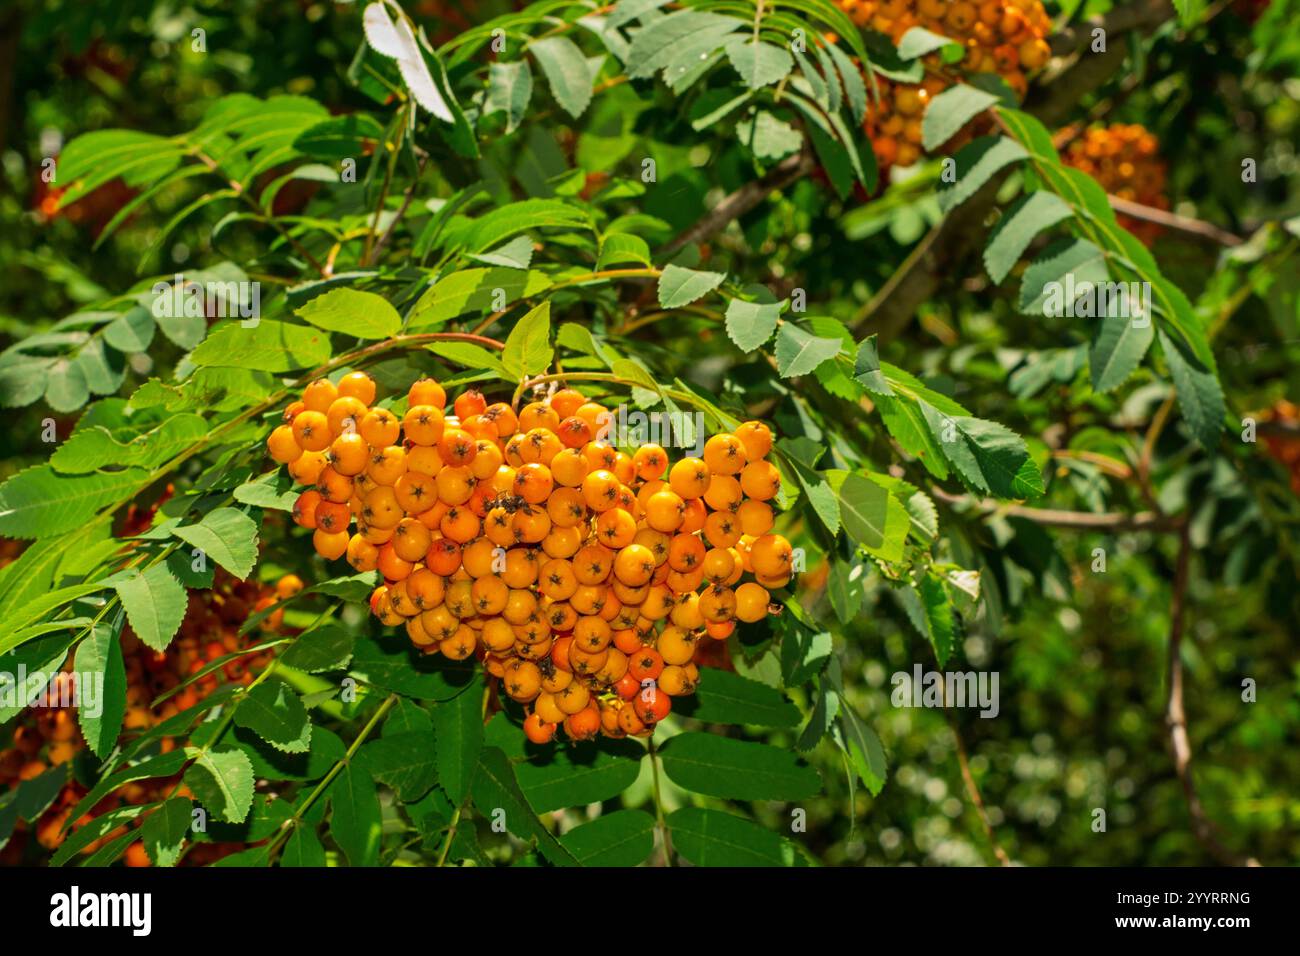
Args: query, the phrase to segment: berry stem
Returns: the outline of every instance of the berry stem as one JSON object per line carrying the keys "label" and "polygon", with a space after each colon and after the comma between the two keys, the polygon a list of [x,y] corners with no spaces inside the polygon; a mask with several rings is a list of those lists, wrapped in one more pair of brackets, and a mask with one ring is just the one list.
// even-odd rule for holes
{"label": "berry stem", "polygon": [[672,867],[672,849],[670,833],[664,814],[657,753],[653,733],[647,739],[648,749],[652,770],[654,799],[656,807],[656,817],[661,836],[661,848],[665,867]]}

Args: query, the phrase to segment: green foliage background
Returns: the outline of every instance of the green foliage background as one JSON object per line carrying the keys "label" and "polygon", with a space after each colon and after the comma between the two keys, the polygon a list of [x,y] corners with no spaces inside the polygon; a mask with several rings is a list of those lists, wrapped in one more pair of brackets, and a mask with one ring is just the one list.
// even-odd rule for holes
{"label": "green foliage background", "polygon": [[[960,771],[959,739],[998,845],[1017,863],[1088,865],[1211,863],[1169,756],[1165,714],[1171,609],[1180,536],[1167,530],[1055,528],[1016,510],[1031,507],[1100,515],[1152,512],[1186,525],[1190,557],[1182,656],[1198,795],[1231,852],[1285,865],[1300,854],[1300,816],[1297,497],[1285,468],[1239,437],[1241,419],[1297,395],[1297,257],[1300,13],[1295,2],[1275,2],[1254,26],[1231,8],[1207,23],[1168,21],[1134,46],[1122,74],[1080,102],[1071,118],[1143,123],[1160,137],[1174,207],[1248,239],[1230,250],[1172,230],[1155,243],[1156,279],[1188,300],[1156,323],[1172,337],[1189,330],[1188,354],[1212,341],[1224,403],[1216,417],[1213,376],[1170,373],[1176,345],[1137,355],[1121,388],[1094,392],[1086,361],[1091,331],[1018,310],[1019,281],[994,282],[973,258],[905,325],[859,351],[874,327],[867,306],[949,204],[935,162],[878,195],[868,143],[854,134],[817,152],[817,172],[791,182],[678,265],[728,275],[716,297],[681,296],[686,308],[638,326],[627,318],[656,312],[652,285],[555,292],[549,318],[570,372],[606,374],[602,345],[729,414],[773,418],[804,466],[904,478],[938,505],[940,536],[917,535],[886,560],[818,524],[809,485],[789,484],[811,569],[782,623],[746,630],[735,664],[742,674],[788,691],[800,719],[744,732],[712,725],[714,738],[746,737],[793,751],[805,721],[828,703],[859,715],[837,725],[840,741],[859,717],[887,754],[887,779],[871,789],[861,752],[826,739],[802,756],[821,774],[820,793],[754,800],[688,792],[664,781],[663,809],[692,859],[697,807],[741,809],[774,835],[786,862],[834,865],[996,863],[995,853]],[[377,102],[356,84],[363,37],[356,5],[295,1],[174,4],[135,0],[116,4],[18,3],[3,14],[0,95],[0,275],[0,343],[10,346],[158,277],[232,261],[269,286],[291,286],[311,272],[268,223],[225,222],[231,203],[198,209],[159,243],[160,227],[201,193],[192,178],[164,189],[98,247],[93,223],[38,215],[40,162],[52,143],[110,127],[173,137],[200,128],[214,101],[233,93],[312,98],[329,114],[368,112],[391,139],[405,126],[406,104]],[[397,158],[396,187],[380,196],[383,163],[362,160],[356,188],[313,182],[285,202],[295,215],[363,228],[377,202],[406,217],[365,286],[407,312],[427,289],[428,268],[457,257],[422,240],[440,205],[477,181],[492,207],[532,197],[580,204],[600,232],[613,221],[657,251],[714,205],[803,147],[744,112],[695,128],[741,81],[724,66],[677,95],[657,79],[601,84],[619,74],[607,61],[591,105],[576,110],[533,69],[534,96],[514,131],[500,115],[478,118],[480,157],[424,112]],[[584,853],[573,837],[560,848],[542,828],[501,836],[478,820],[478,843],[446,835],[457,804],[512,805],[509,758],[523,758],[523,743],[502,716],[487,725],[483,758],[459,777],[454,756],[437,753],[437,788],[390,775],[428,754],[415,735],[473,734],[477,687],[425,712],[404,701],[329,715],[338,752],[372,719],[387,721],[369,759],[330,781],[328,846],[301,826],[283,850],[285,860],[373,862],[382,857],[369,811],[383,808],[382,856],[530,861]],[[886,377],[943,408],[944,397],[1026,439],[1010,465],[1043,475],[1044,499],[1007,507],[987,500],[1035,497],[1018,480],[972,484],[927,470],[883,413],[891,406],[863,358],[878,350]],[[891,674],[946,664],[1000,673],[1000,716],[892,707]],[[508,6],[475,3],[456,10],[407,10],[436,40],[462,107],[486,84],[458,54],[460,13],[481,24]],[[620,796],[607,795],[592,846],[643,841],[650,802],[651,774],[645,761]],[[4,477],[46,460],[42,403],[14,403],[4,430]],[[759,339],[760,320],[722,320],[759,283],[781,300],[805,289],[811,320]],[[511,391],[492,371],[427,355],[391,356],[371,371],[393,388],[422,368]],[[305,561],[305,541],[270,523],[258,576],[299,569],[309,584],[339,573]],[[130,360],[123,397],[149,378],[194,371],[186,348],[160,335]],[[915,587],[961,568],[981,573],[980,606],[935,582],[958,627],[926,615]],[[547,256],[590,269],[603,248],[562,228]],[[834,662],[815,656],[795,681],[784,646],[831,633]],[[863,569],[862,605],[846,613],[826,591],[829,576]],[[1001,186],[1004,209],[1020,190],[1066,174],[1032,161]],[[790,379],[790,355],[811,337],[839,357]],[[1093,211],[1076,234],[1134,262],[1141,251],[1090,232],[1104,216]],[[1033,131],[1003,105],[1006,134],[1038,158]],[[191,462],[183,477],[227,489],[221,468]],[[1048,5],[1061,18],[1107,13],[1109,3]],[[294,235],[318,259],[329,253],[328,229]],[[292,293],[263,305],[270,319],[294,322]],[[800,113],[770,102],[761,115],[800,127]],[[262,472],[255,456],[231,450],[226,467]],[[555,803],[562,832],[590,815]],[[574,17],[578,5],[550,4],[546,26]],[[362,270],[360,242],[348,240],[339,260]],[[1258,183],[1241,182],[1241,157],[1258,159]],[[807,809],[807,832],[788,832],[793,808]],[[264,431],[252,425],[231,434],[250,448]],[[658,181],[639,189],[645,158],[654,159]],[[299,612],[304,626],[329,605],[323,599]],[[205,29],[206,53],[190,49],[193,28]],[[1256,682],[1257,701],[1242,703],[1242,680]],[[1119,478],[1098,461],[1117,463],[1140,477]],[[1106,809],[1107,832],[1093,832],[1094,809]],[[366,620],[353,608],[340,613],[350,629]],[[235,721],[268,742],[275,730]],[[400,190],[418,182],[408,214]],[[602,344],[583,356],[587,328]],[[1208,405],[1208,424],[1186,413]],[[917,503],[897,488],[889,501]]]}

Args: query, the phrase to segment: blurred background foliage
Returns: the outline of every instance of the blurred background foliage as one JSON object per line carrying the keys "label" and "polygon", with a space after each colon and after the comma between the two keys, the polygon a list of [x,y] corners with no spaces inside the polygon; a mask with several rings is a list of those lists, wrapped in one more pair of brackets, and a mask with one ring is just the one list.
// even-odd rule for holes
{"label": "blurred background foliage", "polygon": [[[1138,512],[1157,500],[1165,513],[1191,513],[1192,559],[1184,651],[1187,702],[1201,798],[1228,846],[1274,864],[1300,859],[1300,689],[1297,483],[1283,457],[1297,439],[1278,403],[1300,398],[1299,268],[1260,266],[1287,240],[1261,227],[1300,215],[1300,3],[1234,4],[1191,37],[1169,24],[1133,55],[1130,70],[1082,103],[1074,120],[1140,123],[1159,138],[1171,208],[1251,240],[1232,248],[1169,230],[1153,246],[1161,265],[1210,319],[1224,318],[1215,349],[1232,413],[1281,423],[1274,444],[1225,440],[1217,458],[1191,454],[1177,423],[1155,431],[1143,483],[1143,445],[1166,391],[1148,370],[1116,394],[1095,395],[1068,351],[1086,342],[1085,330],[1021,315],[974,263],[881,352],[972,409],[1028,437],[1049,469],[1048,507],[1097,512]],[[1012,860],[1029,864],[1193,864],[1211,861],[1191,832],[1185,798],[1169,757],[1164,713],[1175,534],[1054,530],[1008,515],[983,516],[967,503],[943,509],[954,562],[983,570],[987,607],[971,620],[952,665],[1000,673],[999,716],[893,707],[890,676],[934,659],[885,582],[870,578],[856,631],[837,644],[849,697],[879,733],[890,756],[890,779],[878,798],[853,785],[833,747],[814,751],[827,794],[810,804],[803,845],[812,860],[828,864],[987,864],[996,860],[961,773],[956,727],[998,841]],[[299,0],[197,2],[18,0],[0,14],[0,348],[140,280],[135,267],[160,225],[192,196],[182,182],[97,249],[94,238],[130,195],[118,182],[59,213],[40,175],[42,162],[76,134],[113,126],[171,135],[194,127],[211,101],[229,92],[306,94],[338,114],[372,106],[345,76],[361,37],[356,6]],[[777,289],[806,288],[813,311],[855,326],[866,305],[939,214],[931,190],[938,170],[921,165],[875,196],[840,199],[815,176],[749,214],[706,251],[721,266]],[[701,206],[753,178],[752,162],[732,137],[692,131],[668,95],[624,88],[601,95],[578,129],[551,122],[499,140],[479,168],[492,191],[546,191],[545,179],[574,165],[591,176],[634,172],[643,155],[656,159],[659,176],[641,206],[679,231]],[[683,377],[718,388],[725,372],[750,406],[780,419],[783,398],[753,355],[742,357],[711,323],[683,317],[642,330],[641,344],[675,361]],[[149,270],[159,275],[254,257],[258,236],[242,232],[214,250],[209,222],[198,216],[173,236]],[[406,8],[437,40],[508,5],[422,1]],[[5,423],[1,469],[6,475],[43,456],[38,405]],[[879,446],[882,465],[891,459],[884,430],[850,417]],[[789,807],[755,807],[760,819],[785,830]],[[1080,451],[1122,463],[1128,479],[1099,467]],[[1242,183],[1241,157],[1257,159],[1258,182]],[[814,385],[813,401],[834,413],[838,398]],[[1103,10],[1109,5],[1069,3],[1057,15]],[[1093,832],[1094,809],[1106,810],[1106,832]],[[160,340],[153,363],[178,360]],[[1256,702],[1241,701],[1246,679],[1257,683]],[[285,201],[310,210],[310,190]],[[193,50],[194,29],[203,29],[205,52]],[[1094,571],[1097,547],[1105,550],[1105,572]]]}

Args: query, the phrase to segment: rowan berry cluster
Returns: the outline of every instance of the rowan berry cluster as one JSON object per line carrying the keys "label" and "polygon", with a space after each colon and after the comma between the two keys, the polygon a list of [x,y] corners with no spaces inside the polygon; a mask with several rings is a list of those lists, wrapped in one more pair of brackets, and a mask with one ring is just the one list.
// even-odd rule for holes
{"label": "rowan berry cluster", "polygon": [[1290,471],[1292,492],[1300,496],[1300,406],[1281,398],[1270,408],[1256,417],[1262,423],[1274,424],[1281,427],[1276,432],[1270,431],[1261,436],[1268,454],[1280,462]]}
{"label": "rowan berry cluster", "polygon": [[[986,0],[982,3],[946,0],[838,0],[839,5],[857,25],[886,34],[896,45],[909,30],[919,26],[963,45],[967,53],[959,63],[945,64],[938,52],[923,58],[927,76],[918,84],[897,83],[878,77],[879,103],[869,100],[864,124],[882,171],[893,165],[907,167],[918,161],[922,154],[922,116],[930,99],[956,82],[961,74],[998,73],[1020,97],[1027,91],[1027,77],[1044,66],[1051,55],[1045,38],[1052,24],[1040,0]],[[951,140],[946,148],[955,150],[971,135],[967,133]]]}
{"label": "rowan berry cluster", "polygon": [[[1062,162],[1092,176],[1108,192],[1123,199],[1164,210],[1170,208],[1166,192],[1166,164],[1159,158],[1157,137],[1139,124],[1114,124],[1107,126],[1094,126],[1079,132],[1067,130],[1064,135],[1071,137],[1062,152]],[[1149,245],[1159,235],[1161,228],[1158,224],[1118,214],[1120,224]]]}
{"label": "rowan berry cluster", "polygon": [[572,739],[647,734],[671,711],[671,697],[693,693],[699,678],[695,649],[706,639],[725,640],[741,622],[757,622],[769,613],[769,590],[789,583],[795,553],[788,540],[772,531],[781,474],[767,458],[774,438],[766,426],[755,420],[707,439],[700,456],[674,462],[659,444],[641,444],[631,455],[605,440],[610,410],[567,387],[516,410],[505,402],[491,404],[473,388],[456,398],[448,414],[445,390],[428,378],[411,385],[402,414],[374,406],[375,383],[355,371],[337,382],[313,381],[268,439],[268,450],[304,486],[293,513],[296,523],[313,530],[313,546],[328,559],[345,556],[356,571],[378,570],[385,580],[372,594],[371,610],[386,625],[403,627],[416,648],[458,661],[476,656],[508,696],[529,708],[524,730],[534,742],[549,742],[561,724]]}
{"label": "rowan berry cluster", "polygon": [[[165,651],[157,652],[141,642],[128,625],[122,632],[121,643],[127,688],[123,728],[128,732],[142,732],[199,703],[224,681],[246,684],[270,661],[271,650],[236,658],[185,686],[154,709],[151,702],[203,670],[212,662],[258,642],[257,635],[239,635],[239,629],[250,615],[296,593],[303,585],[296,575],[284,575],[274,587],[252,581],[239,581],[219,569],[210,590],[193,591],[178,635]],[[9,746],[0,751],[0,788],[12,788],[53,768],[71,763],[86,746],[76,716],[75,689],[70,660],[46,689],[44,699],[52,705],[29,709],[20,717]],[[88,790],[74,779],[69,781],[32,828],[32,837],[48,852],[63,843],[65,822]],[[143,804],[167,797],[176,786],[178,777],[140,780],[122,785],[76,822],[78,826],[118,806]],[[148,856],[139,842],[127,849],[127,865],[148,865]],[[86,855],[127,832],[125,825],[94,841],[82,851]],[[276,631],[281,627],[283,612],[277,609],[261,621],[263,631]],[[160,741],[161,753],[174,749],[174,742],[168,737]],[[21,853],[23,840],[14,841],[9,853]]]}

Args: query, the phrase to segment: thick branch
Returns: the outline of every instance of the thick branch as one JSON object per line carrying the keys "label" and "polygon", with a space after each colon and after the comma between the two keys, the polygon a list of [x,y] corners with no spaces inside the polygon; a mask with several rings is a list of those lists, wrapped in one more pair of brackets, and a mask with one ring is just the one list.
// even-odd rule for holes
{"label": "thick branch", "polygon": [[702,218],[659,250],[660,255],[671,256],[689,244],[703,241],[723,229],[732,221],[744,215],[757,206],[771,193],[783,189],[812,172],[817,167],[811,152],[804,151],[787,158],[756,180],[747,183],[723,199]]}
{"label": "thick branch", "polygon": [[1191,548],[1189,525],[1184,524],[1181,532],[1173,588],[1167,668],[1168,692],[1166,719],[1175,769],[1183,789],[1195,836],[1218,861],[1230,865],[1259,866],[1254,858],[1241,856],[1225,846],[1218,840],[1213,822],[1206,815],[1196,790],[1192,772],[1192,754],[1183,699],[1184,682],[1181,655]]}

